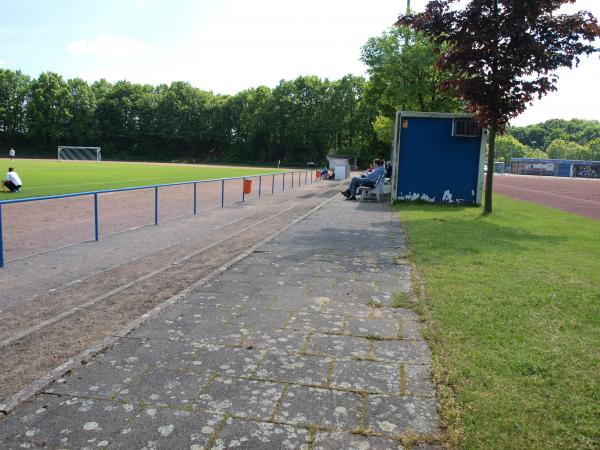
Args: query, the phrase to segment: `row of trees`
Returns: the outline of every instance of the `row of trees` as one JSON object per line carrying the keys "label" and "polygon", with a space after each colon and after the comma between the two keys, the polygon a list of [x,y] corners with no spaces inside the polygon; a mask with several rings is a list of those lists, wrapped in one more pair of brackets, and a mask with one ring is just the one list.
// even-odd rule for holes
{"label": "row of trees", "polygon": [[522,127],[508,127],[506,135],[498,136],[496,144],[496,161],[507,161],[515,157],[565,159],[588,160],[600,160],[600,121],[574,119],[570,120],[553,119],[543,123]]}
{"label": "row of trees", "polygon": [[205,160],[210,158],[249,161],[275,161],[300,162],[323,160],[327,152],[355,154],[370,158],[389,151],[386,145],[377,139],[372,126],[376,116],[376,107],[364,100],[365,80],[361,77],[347,76],[335,81],[323,80],[313,76],[304,76],[291,81],[282,81],[273,89],[263,86],[246,90],[232,96],[218,95],[198,89],[185,82],[174,82],[170,85],[151,86],[122,81],[112,84],[102,79],[90,84],[79,78],[64,80],[60,75],[51,72],[43,73],[34,80],[21,72],[2,69],[0,73],[0,140],[5,144],[54,151],[57,145],[101,145],[105,156],[138,159],[184,159]]}
{"label": "row of trees", "polygon": [[[512,155],[514,158],[517,153],[522,153],[523,148],[530,150],[524,153],[540,154],[544,156],[531,156],[527,154],[522,155],[528,157],[544,157],[560,159],[600,160],[600,122],[593,120],[571,119],[573,120],[552,119],[543,123],[522,127],[512,127],[508,129],[509,136],[505,136],[505,141],[499,155],[503,157]],[[514,145],[510,149],[509,142]]]}

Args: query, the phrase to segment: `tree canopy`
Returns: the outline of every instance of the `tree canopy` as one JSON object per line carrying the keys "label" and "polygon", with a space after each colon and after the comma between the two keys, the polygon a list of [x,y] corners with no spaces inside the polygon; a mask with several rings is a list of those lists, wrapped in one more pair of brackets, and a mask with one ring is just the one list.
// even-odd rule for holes
{"label": "tree canopy", "polygon": [[18,71],[0,69],[0,141],[7,145],[34,148],[49,155],[56,150],[57,145],[85,145],[102,146],[105,158],[145,160],[187,160],[204,161],[210,159],[249,162],[266,162],[280,160],[287,163],[305,163],[309,161],[323,161],[327,153],[352,153],[366,160],[389,154],[389,147],[377,139],[372,125],[377,114],[375,106],[364,101],[365,79],[351,75],[332,81],[314,76],[303,76],[290,81],[282,80],[274,89],[263,86],[246,90],[230,97],[195,88],[187,82],[177,81],[167,85],[150,86],[123,81],[112,83],[102,80],[90,84],[79,78],[65,80],[57,73],[47,72],[32,80]]}
{"label": "tree canopy", "polygon": [[368,69],[369,81],[366,94],[374,98],[379,112],[386,117],[393,118],[398,110],[417,111],[443,111],[450,112],[464,110],[464,103],[449,93],[440,92],[439,84],[452,76],[448,70],[439,68],[435,66],[436,55],[435,46],[424,34],[412,31],[409,27],[395,27],[379,36],[370,38],[362,48],[361,59]]}

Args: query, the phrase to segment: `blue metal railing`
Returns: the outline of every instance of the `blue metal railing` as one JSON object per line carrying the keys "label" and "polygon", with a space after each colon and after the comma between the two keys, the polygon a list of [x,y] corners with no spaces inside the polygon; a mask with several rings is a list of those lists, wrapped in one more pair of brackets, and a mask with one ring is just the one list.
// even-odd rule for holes
{"label": "blue metal railing", "polygon": [[[0,200],[0,268],[4,266],[4,255],[2,215],[2,206],[8,204],[23,203],[74,197],[93,196],[94,222],[94,240],[99,241],[99,212],[98,201],[101,194],[149,189],[154,189],[154,225],[158,225],[159,219],[159,205],[158,196],[159,188],[174,186],[189,185],[193,185],[193,214],[197,215],[197,188],[199,184],[215,182],[221,181],[221,207],[225,206],[225,191],[226,181],[238,180],[242,180],[242,202],[245,202],[246,197],[244,180],[259,177],[258,194],[259,199],[262,194],[262,178],[271,176],[271,194],[275,194],[275,177],[282,174],[282,191],[285,191],[285,180],[286,174],[291,174],[292,178],[292,189],[294,186],[294,174],[299,173],[298,187],[301,185],[301,171],[293,172],[279,172],[257,175],[204,180],[199,180],[173,183],[122,188],[55,195],[49,196],[33,197],[17,199]],[[313,178],[313,170],[311,172],[310,182],[319,181],[317,177]],[[305,185],[308,184],[308,171],[303,171],[305,174]]]}

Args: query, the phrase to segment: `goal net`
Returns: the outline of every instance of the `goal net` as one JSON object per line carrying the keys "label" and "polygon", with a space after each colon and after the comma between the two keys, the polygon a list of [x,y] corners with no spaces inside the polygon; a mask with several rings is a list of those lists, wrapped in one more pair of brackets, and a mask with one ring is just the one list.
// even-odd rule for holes
{"label": "goal net", "polygon": [[82,160],[101,161],[101,147],[89,147],[67,146],[58,146],[58,160]]}

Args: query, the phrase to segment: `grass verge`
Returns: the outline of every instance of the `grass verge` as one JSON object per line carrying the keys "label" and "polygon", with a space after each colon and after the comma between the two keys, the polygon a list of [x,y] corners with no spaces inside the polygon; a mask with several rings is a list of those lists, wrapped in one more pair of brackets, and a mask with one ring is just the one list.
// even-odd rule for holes
{"label": "grass verge", "polygon": [[397,209],[407,233],[413,262],[421,272],[424,288],[416,307],[427,323],[425,334],[433,350],[433,369],[442,404],[441,413],[450,443],[467,448],[600,448],[600,222],[536,205],[495,195],[495,213],[484,218],[480,209],[423,204],[399,204]]}

